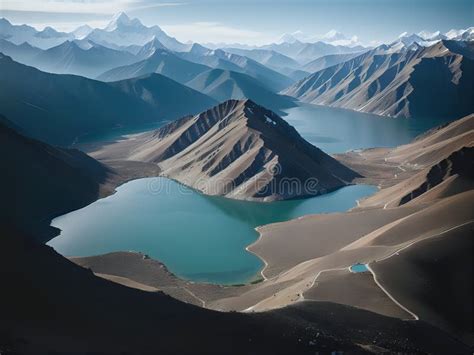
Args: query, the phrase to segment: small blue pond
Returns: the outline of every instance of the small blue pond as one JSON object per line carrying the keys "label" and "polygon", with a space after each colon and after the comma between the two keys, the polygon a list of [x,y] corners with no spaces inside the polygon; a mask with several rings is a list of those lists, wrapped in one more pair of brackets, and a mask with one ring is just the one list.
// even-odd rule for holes
{"label": "small blue pond", "polygon": [[366,264],[357,263],[357,264],[352,265],[350,268],[351,272],[359,273],[363,272],[367,272],[368,270]]}

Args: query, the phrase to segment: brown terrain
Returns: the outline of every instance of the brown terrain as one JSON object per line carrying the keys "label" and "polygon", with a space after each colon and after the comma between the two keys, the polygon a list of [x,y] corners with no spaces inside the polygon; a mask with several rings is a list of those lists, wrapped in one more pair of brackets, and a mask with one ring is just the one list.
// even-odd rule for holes
{"label": "brown terrain", "polygon": [[[448,332],[454,337],[470,346],[474,345],[472,322],[472,260],[474,228],[474,161],[473,156],[474,114],[429,132],[407,145],[391,149],[373,149],[341,155],[337,158],[365,177],[359,181],[379,182],[384,188],[349,212],[307,216],[293,220],[259,227],[260,238],[247,249],[265,260],[262,282],[238,287],[196,284],[176,279],[159,263],[135,253],[114,253],[103,256],[73,259],[76,263],[89,268],[107,278],[113,275],[123,277],[117,282],[130,285],[129,280],[156,288],[187,302],[218,310],[235,310],[250,313],[279,309],[312,301],[338,303],[386,316],[429,323]],[[369,269],[366,273],[351,273],[349,267],[357,263],[367,264]]]}
{"label": "brown terrain", "polygon": [[[197,353],[251,353],[305,353],[341,351],[348,353],[367,353],[384,351],[414,353],[452,352],[469,353],[468,348],[445,332],[424,322],[408,322],[369,311],[377,308],[362,306],[366,310],[329,302],[325,296],[310,296],[325,302],[306,301],[268,312],[218,312],[189,304],[169,297],[163,291],[188,302],[212,308],[223,298],[228,308],[239,308],[236,302],[225,301],[245,290],[251,292],[253,286],[226,288],[217,286],[189,284],[186,289],[180,289],[184,283],[168,273],[163,265],[140,254],[114,253],[86,260],[74,259],[86,268],[78,266],[39,242],[52,237],[48,234],[40,236],[19,226],[43,227],[49,224],[50,216],[80,207],[105,193],[112,193],[114,185],[150,165],[137,166],[132,163],[107,167],[74,150],[59,149],[23,136],[2,124],[0,141],[4,152],[17,151],[20,158],[15,160],[6,154],[2,155],[2,164],[10,168],[2,177],[2,196],[21,196],[31,213],[19,219],[3,219],[1,225],[0,252],[0,276],[2,283],[0,310],[0,350],[2,354],[95,353]],[[266,301],[267,286],[254,290],[258,300]],[[12,199],[2,199],[2,215],[8,215]],[[207,304],[199,304],[199,299],[209,294],[215,295]],[[253,303],[247,294],[242,303]],[[37,192],[31,196],[28,192],[33,186]],[[392,306],[385,314],[394,316]],[[366,289],[375,289],[364,280]],[[380,291],[370,299],[381,298]],[[281,286],[276,281],[273,287],[277,290]],[[287,287],[294,289],[291,279]],[[101,277],[94,276],[89,267]],[[11,176],[23,179],[14,181]],[[151,174],[157,171],[143,170]]]}
{"label": "brown terrain", "polygon": [[304,140],[295,129],[274,113],[248,100],[229,100],[196,116],[189,116],[169,124],[155,131],[133,136],[121,141],[108,145],[90,153],[92,157],[104,162],[116,160],[136,161],[157,164],[162,171],[162,175],[176,180],[209,195],[220,195],[236,199],[269,201],[322,194],[344,186],[360,175],[349,169],[336,160]]}
{"label": "brown terrain", "polygon": [[406,49],[397,53],[382,46],[347,61],[316,72],[284,90],[283,94],[295,97],[304,102],[343,108],[385,116],[400,117],[428,117],[459,118],[474,111],[474,89],[472,83],[474,79],[474,42],[441,41],[429,47],[420,47],[416,50]]}

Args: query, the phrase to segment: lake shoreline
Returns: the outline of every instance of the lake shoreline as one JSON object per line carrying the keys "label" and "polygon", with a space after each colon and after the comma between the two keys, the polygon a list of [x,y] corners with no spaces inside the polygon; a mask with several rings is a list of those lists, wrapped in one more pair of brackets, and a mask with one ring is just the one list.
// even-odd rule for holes
{"label": "lake shoreline", "polygon": [[[357,200],[363,196],[368,197],[373,191],[373,187],[368,185],[351,185],[337,191],[307,199],[283,201],[277,201],[271,204],[260,202],[232,200],[224,197],[216,196],[208,196],[165,177],[150,177],[142,182],[134,180],[133,190],[137,192],[128,192],[123,195],[125,192],[120,190],[124,185],[117,187],[117,191],[123,193],[121,195],[113,194],[104,199],[97,200],[94,204],[88,206],[57,218],[52,221],[52,226],[62,230],[61,234],[48,243],[61,253],[66,256],[72,255],[77,257],[98,256],[102,254],[122,250],[132,250],[146,254],[150,254],[150,250],[138,246],[129,245],[124,248],[120,247],[107,248],[108,243],[102,240],[101,245],[101,249],[97,251],[94,247],[95,243],[85,249],[79,245],[84,242],[82,235],[96,235],[93,233],[110,234],[110,232],[98,231],[94,232],[94,226],[89,229],[83,229],[85,225],[94,224],[89,217],[80,217],[92,208],[100,208],[90,217],[97,218],[93,215],[102,215],[104,211],[99,205],[109,206],[111,204],[117,204],[122,195],[128,199],[133,196],[139,191],[141,191],[140,196],[144,193],[147,198],[152,200],[152,203],[167,204],[167,201],[174,196],[178,192],[174,192],[180,185],[191,192],[183,195],[178,194],[183,201],[193,201],[194,195],[199,196],[198,201],[208,201],[219,208],[212,207],[214,212],[210,214],[215,216],[216,212],[220,213],[231,213],[230,217],[225,217],[221,223],[228,223],[232,221],[228,218],[236,218],[235,213],[245,213],[237,218],[243,218],[244,225],[241,224],[234,233],[246,233],[234,241],[242,247],[233,246],[233,234],[225,237],[231,239],[231,243],[228,247],[228,251],[233,250],[239,255],[244,254],[246,260],[248,254],[255,258],[255,267],[257,267],[255,273],[249,274],[240,279],[239,276],[231,276],[236,280],[222,282],[212,278],[208,279],[194,278],[180,268],[176,268],[176,260],[171,265],[170,270],[179,278],[185,281],[216,284],[225,286],[239,284],[252,284],[261,280],[260,276],[265,263],[258,255],[255,255],[247,248],[258,239],[258,229],[256,234],[254,229],[263,224],[285,221],[308,214],[321,213],[328,213],[336,211],[345,211],[345,208],[352,208],[356,206]],[[213,222],[212,225],[206,226],[205,224],[200,227],[212,231],[213,234],[217,233],[215,241],[223,238],[221,236],[224,226],[215,226]],[[76,227],[66,227],[69,219],[77,215],[81,219],[87,218],[87,222],[72,222],[78,225],[79,230],[76,231]],[[151,258],[164,263],[168,266],[169,257],[164,259],[156,255],[151,255]],[[161,231],[162,238],[166,237],[168,228],[164,225],[165,231],[161,223],[156,231]],[[162,198],[158,200],[154,197],[160,195],[153,191],[153,188],[162,189]],[[273,215],[272,210],[276,212],[279,211],[285,211],[283,215]],[[147,234],[144,234],[139,238],[147,240]],[[348,207],[339,206],[339,200]],[[326,207],[325,201],[334,201]],[[255,218],[262,218],[259,223],[253,220]],[[171,212],[177,207],[171,207],[171,210],[164,213]],[[78,249],[73,246],[76,244],[83,249]],[[353,193],[358,193],[357,198],[352,196]],[[100,224],[104,224],[102,219],[106,217],[101,217]],[[199,273],[198,271],[193,268],[193,273]],[[169,186],[175,186],[170,190],[168,192]],[[155,210],[151,205],[148,209]],[[245,221],[252,216],[252,220]],[[152,186],[154,181],[157,181],[154,186]],[[169,221],[162,221],[166,224]],[[226,243],[221,240],[219,243]],[[164,179],[162,181],[154,179]],[[244,263],[241,267],[248,264]],[[221,211],[220,208],[226,208]],[[185,211],[180,209],[181,213]],[[156,213],[160,214],[158,209]],[[112,222],[108,224],[117,224]],[[190,202],[186,202],[185,206]],[[71,246],[67,246],[72,242]],[[228,267],[232,267],[231,263]]]}

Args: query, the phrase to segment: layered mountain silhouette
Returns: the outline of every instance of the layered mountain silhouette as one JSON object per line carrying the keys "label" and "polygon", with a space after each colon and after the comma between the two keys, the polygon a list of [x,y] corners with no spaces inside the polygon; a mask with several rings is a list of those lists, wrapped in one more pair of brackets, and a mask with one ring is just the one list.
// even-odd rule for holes
{"label": "layered mountain silhouette", "polygon": [[169,119],[184,116],[203,107],[210,107],[218,103],[208,96],[189,87],[181,84],[163,75],[157,74],[148,74],[141,77],[114,82],[110,82],[110,86],[120,89],[121,92],[125,93],[129,96],[144,101],[152,108],[163,112],[163,117],[168,116]]}
{"label": "layered mountain silhouette", "polygon": [[334,45],[320,41],[312,43],[307,43],[296,40],[291,42],[274,43],[272,44],[263,46],[262,49],[269,49],[285,55],[303,64],[322,56],[334,54],[341,54],[359,52],[365,49],[364,47],[358,46],[351,47],[339,45]]}
{"label": "layered mountain silhouette", "polygon": [[66,145],[70,144],[79,136],[91,133],[99,133],[115,127],[128,126],[132,127],[148,122],[153,122],[164,119],[171,120],[190,114],[196,113],[214,105],[215,101],[199,92],[156,74],[143,78],[135,79],[128,83],[117,83],[109,84],[73,75],[50,74],[18,63],[6,56],[0,54],[0,101],[3,113],[27,135],[53,144]]}
{"label": "layered mountain silhouette", "polygon": [[121,51],[112,49],[92,43],[91,43],[87,49],[81,48],[75,41],[66,41],[60,45],[41,52],[31,59],[27,64],[31,64],[41,70],[53,73],[66,74],[74,74],[83,76],[93,78],[107,70],[111,69],[115,67],[133,63],[137,61],[136,57],[132,54],[126,51]]}
{"label": "layered mountain silhouette", "polygon": [[398,52],[391,52],[387,46],[370,51],[350,60],[317,72],[288,88],[284,93],[306,102],[350,109],[395,117],[428,117],[459,118],[474,111],[474,85],[473,42],[441,41],[429,47],[417,47],[413,50],[408,49]]}
{"label": "layered mountain silhouette", "polygon": [[71,33],[59,32],[48,26],[41,31],[36,30],[35,28],[24,24],[22,25],[14,25],[4,18],[0,18],[0,38],[7,40],[10,42],[18,45],[26,42],[31,45],[43,49],[47,49],[60,44],[67,40],[72,40],[76,38]]}
{"label": "layered mountain silhouette", "polygon": [[213,98],[219,102],[226,101],[230,99],[241,99],[248,98],[260,105],[267,107],[275,111],[295,106],[294,99],[286,96],[276,94],[265,87],[257,80],[244,74],[228,70],[213,69],[199,75],[191,81],[187,83],[188,86]]}
{"label": "layered mountain silhouette", "polygon": [[313,73],[326,68],[342,63],[358,56],[362,53],[357,52],[356,53],[340,54],[333,54],[320,57],[304,65],[303,69],[308,72]]}
{"label": "layered mountain silhouette", "polygon": [[300,80],[311,73],[301,69],[301,64],[291,58],[273,50],[267,49],[251,49],[229,48],[225,48],[225,51],[250,58],[290,78],[295,81]]}
{"label": "layered mountain silhouette", "polygon": [[226,48],[225,50],[231,53],[240,55],[245,56],[273,69],[278,71],[279,70],[288,68],[291,69],[299,69],[300,65],[298,62],[291,58],[273,50],[259,49],[250,49]]}
{"label": "layered mountain silhouette", "polygon": [[262,107],[249,100],[229,100],[200,114],[183,118],[161,128],[109,146],[92,155],[100,159],[125,159],[135,161],[158,163],[164,175],[211,195],[222,195],[230,198],[268,201],[294,198],[325,193],[346,185],[359,175],[306,141],[299,135],[295,129],[273,112]]}
{"label": "layered mountain silhouette", "polygon": [[210,69],[210,67],[185,60],[176,55],[169,50],[156,48],[151,56],[141,61],[128,65],[115,68],[108,71],[99,76],[98,79],[102,81],[115,81],[132,78],[152,73],[156,73],[164,75],[178,82],[183,84],[191,80],[201,73]]}
{"label": "layered mountain silhouette", "polygon": [[[294,81],[287,76],[279,72],[278,69],[274,70],[270,65],[260,63],[260,60],[255,60],[248,56],[237,54],[233,51],[227,51],[220,49],[212,50],[204,47],[198,44],[194,44],[189,52],[178,53],[180,56],[190,61],[206,65],[213,68],[226,70],[230,70],[246,74],[261,82],[264,86],[273,91],[278,91],[291,85]],[[284,57],[273,51],[273,57],[279,56]],[[292,66],[296,63],[295,62],[288,58]],[[264,61],[264,55],[260,54],[261,61]],[[266,54],[271,51],[262,51]]]}
{"label": "layered mountain silhouette", "polygon": [[29,43],[25,42],[21,44],[15,44],[4,39],[0,39],[0,52],[11,57],[15,60],[22,63],[27,64],[31,62],[32,58],[34,58],[37,54],[41,52],[41,49],[30,45]]}

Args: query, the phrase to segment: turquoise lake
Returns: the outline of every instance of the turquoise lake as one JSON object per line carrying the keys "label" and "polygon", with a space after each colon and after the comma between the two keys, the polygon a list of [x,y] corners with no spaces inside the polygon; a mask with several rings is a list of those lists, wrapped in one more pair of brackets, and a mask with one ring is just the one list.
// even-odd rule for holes
{"label": "turquoise lake", "polygon": [[350,267],[350,270],[355,273],[367,272],[368,270],[367,266],[364,264],[363,264],[357,263],[359,264],[355,264]]}
{"label": "turquoise lake", "polygon": [[[54,219],[52,225],[62,230],[61,235],[47,243],[65,256],[90,256],[116,251],[139,251],[165,263],[171,272],[187,280],[223,284],[240,284],[258,280],[263,263],[259,258],[244,249],[259,237],[254,228],[260,225],[287,220],[308,214],[345,211],[356,205],[356,200],[375,193],[376,187],[367,185],[349,186],[328,194],[307,199],[267,203],[247,202],[203,195],[187,187],[165,178],[147,178],[129,182],[119,187],[114,195],[97,201],[86,207]],[[286,120],[296,128],[305,139],[329,153],[345,152],[349,150],[380,146],[389,147],[407,143],[419,134],[442,122],[426,120],[383,118],[351,111],[306,105],[287,110]],[[110,133],[101,139],[110,140],[124,134],[138,132],[121,129]],[[93,142],[102,137],[90,137]]]}
{"label": "turquoise lake", "polygon": [[379,147],[392,147],[408,143],[420,134],[425,132],[429,129],[447,122],[446,120],[427,118],[415,118],[409,119],[384,117],[347,110],[313,105],[302,104],[299,106],[285,111],[289,114],[283,118],[298,130],[298,131],[307,141],[320,148],[327,153],[340,153],[352,150]]}
{"label": "turquoise lake", "polygon": [[86,207],[54,219],[52,225],[61,229],[61,235],[47,243],[64,256],[87,256],[101,254],[113,251],[139,251],[163,262],[174,274],[189,280],[223,284],[236,284],[250,282],[259,277],[259,272],[263,265],[260,259],[244,249],[257,239],[258,235],[254,228],[259,225],[286,220],[313,213],[344,211],[354,206],[357,200],[376,191],[376,187],[364,185],[349,186],[328,194],[307,199],[266,203],[238,201],[219,197],[206,196],[166,178],[146,178],[129,182],[119,187],[114,195],[97,201]]}

